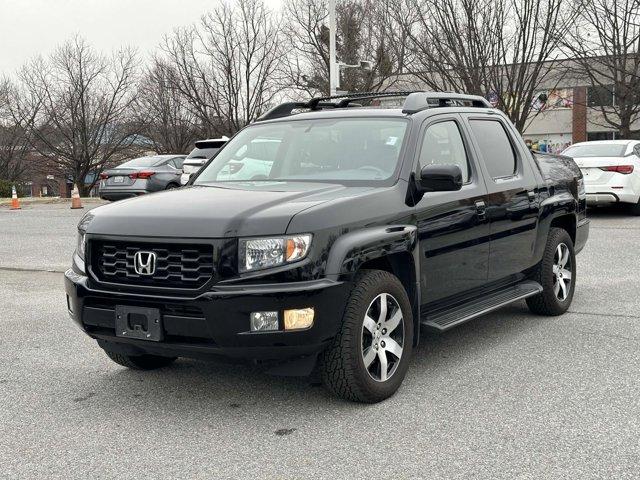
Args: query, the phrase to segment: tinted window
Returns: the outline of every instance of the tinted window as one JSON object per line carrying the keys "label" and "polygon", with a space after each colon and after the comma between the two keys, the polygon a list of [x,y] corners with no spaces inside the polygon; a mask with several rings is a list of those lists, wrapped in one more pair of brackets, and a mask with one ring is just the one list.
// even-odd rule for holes
{"label": "tinted window", "polygon": [[174,158],[169,161],[168,164],[169,165],[177,169],[181,169],[182,168],[182,164],[184,160],[184,159],[177,157],[178,158]]}
{"label": "tinted window", "polygon": [[515,174],[517,165],[515,154],[512,145],[502,124],[498,121],[478,120],[472,120],[470,123],[480,148],[481,153],[488,171],[493,179],[512,176]]}
{"label": "tinted window", "polygon": [[219,150],[219,148],[196,148],[191,151],[187,157],[187,159],[209,159],[213,157]]}
{"label": "tinted window", "polygon": [[613,106],[614,103],[613,86],[590,86],[587,90],[587,102],[589,107],[598,107]]}
{"label": "tinted window", "polygon": [[587,132],[587,141],[595,141],[614,140],[615,138],[615,133],[613,132]]}
{"label": "tinted window", "polygon": [[595,143],[591,144],[587,144],[575,145],[568,148],[562,154],[573,158],[580,157],[623,157],[628,146],[625,144],[612,143],[606,144],[601,144]]}
{"label": "tinted window", "polygon": [[463,141],[457,124],[453,121],[446,121],[429,126],[425,133],[420,152],[420,168],[429,165],[437,165],[452,164],[460,167],[464,181],[468,182],[470,178],[470,172],[469,165]]}

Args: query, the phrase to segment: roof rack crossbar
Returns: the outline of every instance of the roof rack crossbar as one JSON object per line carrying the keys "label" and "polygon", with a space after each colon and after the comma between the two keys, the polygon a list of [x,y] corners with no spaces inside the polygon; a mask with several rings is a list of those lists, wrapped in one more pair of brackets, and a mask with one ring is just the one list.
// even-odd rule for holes
{"label": "roof rack crossbar", "polygon": [[492,108],[492,105],[485,98],[480,96],[445,92],[413,92],[406,97],[403,108],[403,113],[412,114],[427,108],[440,107],[465,106],[470,103],[472,107],[485,108]]}
{"label": "roof rack crossbar", "polygon": [[379,98],[405,97],[414,92],[412,91],[401,91],[397,92],[388,92],[366,93],[361,94],[357,96],[349,97],[343,99],[336,104],[336,108],[343,108],[349,106],[350,103],[357,100],[367,100]]}

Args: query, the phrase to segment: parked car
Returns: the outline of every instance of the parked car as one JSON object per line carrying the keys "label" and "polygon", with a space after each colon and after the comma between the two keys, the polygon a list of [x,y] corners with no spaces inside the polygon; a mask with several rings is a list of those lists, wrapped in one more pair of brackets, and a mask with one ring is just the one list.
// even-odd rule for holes
{"label": "parked car", "polygon": [[594,205],[611,204],[628,204],[632,213],[640,216],[640,141],[634,140],[613,140],[611,141],[596,141],[576,143],[564,150],[561,154],[572,157],[583,173],[588,204]]}
{"label": "parked car", "polygon": [[[316,370],[328,390],[345,399],[373,403],[391,396],[403,381],[422,330],[443,331],[523,298],[533,313],[558,316],[569,309],[575,290],[576,255],[585,245],[589,232],[582,174],[573,161],[566,157],[531,154],[508,118],[481,97],[417,91],[405,97],[403,109],[347,108],[351,102],[400,94],[378,94],[319,99],[281,105],[238,133],[187,188],[91,209],[80,222],[77,249],[65,278],[69,315],[119,365],[144,370],[167,366],[178,357],[224,356],[253,360],[273,374],[307,375]],[[259,156],[251,146],[261,139],[278,147],[270,167],[262,172],[241,168],[231,181],[226,172],[230,164]]]}
{"label": "parked car", "polygon": [[148,193],[180,187],[180,178],[182,165],[185,155],[156,155],[137,158],[124,163],[113,169],[109,169],[100,175],[99,196],[106,200],[117,200],[136,196]]}
{"label": "parked car", "polygon": [[228,141],[228,137],[222,137],[218,139],[211,139],[196,141],[195,143],[195,147],[186,158],[182,166],[181,185],[185,185],[193,174],[197,173],[206,163],[208,161],[215,156],[222,146]]}

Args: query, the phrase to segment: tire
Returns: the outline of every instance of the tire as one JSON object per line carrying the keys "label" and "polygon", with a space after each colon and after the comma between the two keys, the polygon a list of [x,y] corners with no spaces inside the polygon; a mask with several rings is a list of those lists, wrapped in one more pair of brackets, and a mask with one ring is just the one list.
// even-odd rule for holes
{"label": "tire", "polygon": [[179,185],[172,183],[171,183],[167,185],[166,190],[174,189],[179,187]]}
{"label": "tire", "polygon": [[[551,228],[547,240],[542,260],[537,266],[531,278],[543,286],[543,291],[538,295],[525,299],[531,312],[541,315],[552,316],[560,315],[566,312],[570,306],[575,291],[576,271],[575,251],[572,240],[568,232],[560,228]],[[566,252],[567,257],[563,266],[559,258],[559,251]],[[567,283],[567,275],[569,278]]]}
{"label": "tire", "polygon": [[152,355],[147,355],[133,356],[120,354],[106,349],[104,350],[108,357],[116,363],[125,367],[136,370],[152,370],[161,368],[171,365],[176,359],[176,357],[167,357]]}
{"label": "tire", "polygon": [[[363,270],[356,276],[355,285],[347,302],[341,328],[329,347],[321,354],[319,365],[320,375],[325,388],[338,397],[355,402],[372,403],[379,402],[393,395],[400,387],[409,366],[413,345],[413,320],[411,304],[403,286],[397,277],[385,271],[375,270]],[[384,298],[387,309],[383,320],[382,303]],[[385,373],[383,374],[383,356],[386,363]],[[402,315],[398,321],[398,312]],[[367,360],[369,367],[365,366]]]}
{"label": "tire", "polygon": [[631,204],[629,210],[631,214],[632,215],[636,216],[640,216],[640,199],[637,203],[633,204]]}

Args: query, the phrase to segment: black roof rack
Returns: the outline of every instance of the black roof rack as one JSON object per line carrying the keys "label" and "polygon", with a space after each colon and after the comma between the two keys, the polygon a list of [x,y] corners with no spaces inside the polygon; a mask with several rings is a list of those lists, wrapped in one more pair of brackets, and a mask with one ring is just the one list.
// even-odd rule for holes
{"label": "black roof rack", "polygon": [[446,92],[413,92],[407,96],[402,109],[403,113],[412,114],[427,108],[442,107],[468,106],[482,108],[492,108],[492,105],[483,97],[475,95],[471,95]]}
{"label": "black roof rack", "polygon": [[407,91],[397,92],[365,92],[323,97],[315,97],[306,102],[288,102],[277,106],[259,117],[257,121],[276,119],[292,115],[294,110],[309,110],[313,111],[317,110],[363,106],[352,102],[362,100],[370,100],[380,98],[407,97],[402,108],[403,113],[410,114],[429,108],[440,107],[468,106],[484,108],[493,108],[487,100],[480,96],[441,92]]}

